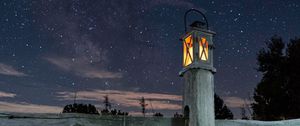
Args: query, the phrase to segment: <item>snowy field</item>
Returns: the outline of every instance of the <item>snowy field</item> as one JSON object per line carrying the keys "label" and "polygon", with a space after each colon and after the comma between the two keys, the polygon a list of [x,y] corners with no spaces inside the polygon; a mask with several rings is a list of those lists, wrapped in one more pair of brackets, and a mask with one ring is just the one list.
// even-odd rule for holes
{"label": "snowy field", "polygon": [[[0,114],[0,126],[183,126],[184,121],[179,119],[165,118],[155,117],[130,117],[132,116],[126,117],[122,117],[102,116],[96,115],[74,114],[34,114],[11,113],[7,114]],[[216,120],[216,126],[300,126],[300,119],[294,119],[296,120],[274,121],[265,122],[263,121],[258,121],[236,120]]]}
{"label": "snowy field", "polygon": [[245,120],[217,120],[216,122],[216,126],[300,126],[300,119],[296,119],[294,120],[277,121],[261,121]]}
{"label": "snowy field", "polygon": [[135,117],[129,116],[125,117],[119,116],[103,116],[97,115],[75,114],[33,114],[11,113],[9,114],[4,114],[0,116],[0,126],[181,126],[183,121],[179,119],[173,120],[175,119],[170,118],[152,117]]}

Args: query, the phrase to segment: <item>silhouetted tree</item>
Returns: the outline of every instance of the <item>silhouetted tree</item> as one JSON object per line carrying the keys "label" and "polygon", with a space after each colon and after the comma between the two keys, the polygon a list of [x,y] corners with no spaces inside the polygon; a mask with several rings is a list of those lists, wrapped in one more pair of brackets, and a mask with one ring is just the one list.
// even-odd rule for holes
{"label": "silhouetted tree", "polygon": [[291,40],[287,47],[287,53],[286,51],[287,57],[287,64],[286,66],[288,70],[287,71],[287,79],[286,77],[287,87],[286,85],[287,90],[285,91],[287,96],[288,102],[288,110],[286,110],[286,113],[285,118],[288,119],[300,118],[300,39],[298,38],[296,38]]}
{"label": "silhouetted tree", "polygon": [[102,111],[101,109],[101,114],[104,115],[110,115],[110,114],[109,110],[105,109],[103,109]]}
{"label": "silhouetted tree", "polygon": [[224,103],[224,102],[219,96],[215,94],[214,96],[215,110],[215,119],[233,119],[233,115],[232,113]]}
{"label": "silhouetted tree", "polygon": [[241,119],[245,120],[249,120],[249,118],[246,114],[246,110],[245,107],[247,106],[243,105],[240,109],[241,109]]}
{"label": "silhouetted tree", "polygon": [[117,111],[118,110],[114,109],[112,110],[111,111],[112,116],[113,115],[117,115]]}
{"label": "silhouetted tree", "polygon": [[163,117],[163,114],[161,113],[156,113],[152,116],[157,117]]}
{"label": "silhouetted tree", "polygon": [[108,109],[103,109],[102,111],[101,109],[101,114],[104,115],[121,116],[119,115],[125,116],[123,115],[127,116],[128,114],[128,112],[121,112],[121,110],[112,109],[111,111],[107,110]]}
{"label": "silhouetted tree", "polygon": [[253,119],[264,120],[279,120],[285,117],[288,109],[288,94],[286,93],[287,89],[287,75],[286,58],[283,53],[285,45],[280,37],[275,36],[272,37],[270,42],[267,42],[267,49],[263,48],[263,49],[259,51],[257,58],[258,63],[259,67],[258,66],[258,71],[262,73],[263,77],[255,89],[254,95],[253,97],[256,102],[252,104],[253,112]]}
{"label": "silhouetted tree", "polygon": [[121,112],[121,110],[114,109],[110,110],[111,108],[111,102],[110,104],[108,95],[105,95],[104,97],[104,101],[103,102],[105,107],[102,111],[101,109],[101,114],[104,115],[110,115],[115,116],[122,115],[125,116],[123,115],[127,116],[128,114],[128,112]]}
{"label": "silhouetted tree", "polygon": [[128,112],[121,112],[121,110],[118,110],[117,116],[118,115],[123,115],[127,116],[128,114]]}
{"label": "silhouetted tree", "polygon": [[65,106],[62,113],[78,113],[93,114],[99,114],[99,113],[94,105],[88,104],[81,104],[73,103],[75,104],[70,104]]}
{"label": "silhouetted tree", "polygon": [[176,118],[183,118],[183,115],[178,113],[179,112],[176,112],[173,117]]}
{"label": "silhouetted tree", "polygon": [[[280,37],[275,36],[271,38],[271,41],[267,45],[267,49],[262,49],[259,53],[257,58],[259,67],[258,71],[262,73],[263,77],[255,89],[254,96],[255,103],[252,104],[253,112],[253,118],[260,120],[273,120],[292,119],[300,117],[300,76],[300,39],[291,39],[285,51],[285,45]],[[286,51],[286,53],[283,52]]]}

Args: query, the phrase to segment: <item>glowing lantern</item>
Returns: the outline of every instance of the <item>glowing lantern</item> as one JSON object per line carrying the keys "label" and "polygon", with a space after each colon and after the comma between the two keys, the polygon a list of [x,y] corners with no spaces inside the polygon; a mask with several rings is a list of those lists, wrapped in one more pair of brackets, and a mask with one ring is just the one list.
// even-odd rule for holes
{"label": "glowing lantern", "polygon": [[181,40],[183,41],[183,66],[186,67],[191,66],[189,65],[195,66],[199,66],[212,67],[213,61],[213,54],[212,56],[213,50],[213,45],[212,38],[215,33],[205,28],[206,24],[202,22],[198,21],[196,21],[190,25],[190,28],[188,32],[183,36]]}
{"label": "glowing lantern", "polygon": [[[184,17],[185,31],[185,35],[181,37],[183,44],[183,69],[178,74],[184,78],[184,83],[182,111],[184,116],[185,121],[184,125],[195,126],[215,126],[214,103],[214,74],[216,70],[213,66],[213,50],[214,48],[212,39],[215,34],[215,32],[209,30],[208,23],[205,16],[201,11],[195,9],[191,9],[186,12]],[[198,21],[193,22],[190,26],[188,31],[186,25],[186,17],[189,12],[196,12],[201,15],[205,21],[205,23]]]}

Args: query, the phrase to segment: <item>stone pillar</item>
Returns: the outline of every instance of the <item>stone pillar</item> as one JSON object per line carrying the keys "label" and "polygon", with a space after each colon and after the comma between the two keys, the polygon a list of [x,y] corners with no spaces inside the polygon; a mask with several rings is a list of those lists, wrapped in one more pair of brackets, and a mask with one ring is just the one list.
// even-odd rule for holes
{"label": "stone pillar", "polygon": [[189,117],[189,126],[215,126],[214,104],[214,76],[212,71],[210,70],[199,68],[188,68],[183,74],[184,80],[185,78],[183,102],[183,107],[184,115],[188,115]]}

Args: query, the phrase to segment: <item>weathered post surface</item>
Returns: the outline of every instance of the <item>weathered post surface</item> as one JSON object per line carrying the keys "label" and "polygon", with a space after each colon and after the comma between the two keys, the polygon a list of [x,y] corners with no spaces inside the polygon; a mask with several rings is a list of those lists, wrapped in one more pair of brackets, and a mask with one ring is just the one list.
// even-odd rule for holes
{"label": "weathered post surface", "polygon": [[201,69],[197,68],[199,69],[192,69],[188,70],[184,73],[185,85],[183,101],[184,106],[186,112],[188,106],[189,112],[189,126],[214,126],[215,121],[214,112],[214,91],[213,82],[214,78],[213,77],[213,73],[210,71]]}

